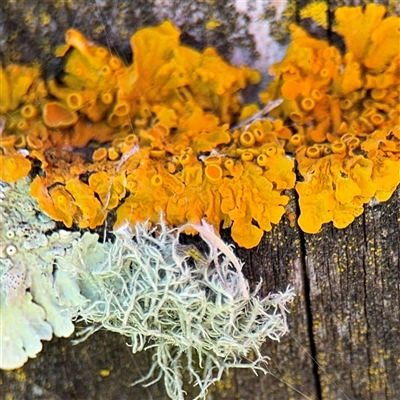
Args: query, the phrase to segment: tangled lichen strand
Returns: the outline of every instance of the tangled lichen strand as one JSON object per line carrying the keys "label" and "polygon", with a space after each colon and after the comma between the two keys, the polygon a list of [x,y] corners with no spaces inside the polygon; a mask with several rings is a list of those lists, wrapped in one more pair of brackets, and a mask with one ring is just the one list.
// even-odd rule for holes
{"label": "tangled lichen strand", "polygon": [[0,220],[2,225],[0,231],[0,368],[9,369],[20,367],[27,361],[28,357],[35,357],[42,347],[41,340],[50,340],[53,334],[66,337],[71,335],[74,329],[72,317],[75,313],[77,305],[83,300],[75,279],[56,267],[58,260],[66,255],[73,242],[80,234],[63,231],[53,232],[56,223],[38,209],[36,201],[28,195],[29,179],[25,178],[14,184],[9,185],[0,181]]}
{"label": "tangled lichen strand", "polygon": [[[261,299],[256,292],[250,294],[247,283],[241,272],[241,263],[233,254],[230,248],[221,241],[209,227],[191,225],[191,229],[197,229],[210,247],[209,254],[203,255],[196,248],[179,245],[179,232],[169,231],[163,223],[149,231],[146,224],[138,223],[135,228],[133,240],[131,231],[126,227],[116,232],[115,242],[100,246],[90,235],[85,235],[74,251],[76,273],[80,278],[82,293],[91,301],[84,304],[79,313],[82,320],[92,325],[84,333],[88,335],[101,328],[117,332],[130,338],[133,353],[149,347],[155,349],[154,364],[148,374],[140,383],[150,380],[155,370],[159,369],[157,380],[163,376],[168,396],[173,399],[183,399],[182,375],[188,373],[194,385],[200,389],[196,399],[203,398],[209,386],[230,368],[247,368],[264,371],[267,358],[260,353],[260,347],[267,337],[277,341],[287,330],[285,305],[293,300],[294,292],[289,288],[284,292]],[[255,355],[253,362],[242,362],[251,352]]]}

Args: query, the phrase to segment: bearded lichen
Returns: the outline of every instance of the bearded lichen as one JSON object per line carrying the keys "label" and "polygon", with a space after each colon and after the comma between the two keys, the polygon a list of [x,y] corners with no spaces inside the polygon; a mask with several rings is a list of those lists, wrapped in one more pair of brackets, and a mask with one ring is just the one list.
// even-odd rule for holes
{"label": "bearded lichen", "polygon": [[[266,372],[267,357],[261,355],[260,348],[266,338],[277,340],[288,331],[285,314],[285,305],[293,300],[294,292],[289,287],[285,292],[261,298],[258,293],[260,285],[250,294],[248,283],[241,271],[242,264],[233,253],[231,248],[218,238],[210,226],[187,225],[177,230],[169,230],[163,223],[150,229],[146,224],[138,223],[133,233],[127,227],[115,232],[115,241],[101,244],[91,235],[84,235],[81,241],[76,243],[73,253],[75,258],[73,273],[79,277],[82,293],[88,300],[79,311],[80,319],[90,325],[87,329],[80,332],[82,340],[99,329],[106,329],[129,337],[133,353],[150,348],[154,350],[153,364],[147,376],[134,384],[141,382],[149,385],[163,377],[168,395],[173,399],[184,399],[183,380],[189,375],[189,382],[198,387],[198,399],[203,398],[209,386],[220,379],[223,373],[232,368],[246,368]],[[188,228],[196,229],[209,247],[209,254],[202,254],[196,247],[179,244],[180,231]],[[252,362],[243,362],[251,354],[255,355]]]}

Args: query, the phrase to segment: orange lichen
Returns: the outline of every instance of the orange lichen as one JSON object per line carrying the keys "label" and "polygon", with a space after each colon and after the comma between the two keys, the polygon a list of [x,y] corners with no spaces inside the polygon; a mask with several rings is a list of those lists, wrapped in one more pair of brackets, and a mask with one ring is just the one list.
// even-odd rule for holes
{"label": "orange lichen", "polygon": [[67,128],[73,126],[78,120],[78,115],[65,106],[59,103],[55,102],[50,102],[45,104],[43,108],[43,120],[46,125],[51,128]]}
{"label": "orange lichen", "polygon": [[[360,7],[344,7],[337,9],[335,13],[336,25],[335,30],[343,36],[348,53],[352,55],[356,60],[360,62],[364,60],[373,42],[372,38],[375,37],[375,41],[380,32],[385,31],[385,25],[394,18],[397,21],[397,17],[392,17],[385,20],[386,22],[382,24],[383,18],[386,12],[386,8],[381,5],[371,4],[366,7],[365,11]],[[394,52],[391,57],[397,54],[397,50],[393,49],[388,51]],[[393,32],[385,39],[391,41],[390,37],[396,32]]]}
{"label": "orange lichen", "polygon": [[[42,81],[39,69],[12,65],[0,70],[0,172],[0,179],[13,183],[31,171],[31,160],[42,169],[31,185],[31,195],[36,198],[42,210],[68,227],[93,228],[103,224],[109,212],[117,214],[114,228],[147,220],[155,224],[162,216],[169,225],[198,224],[205,220],[217,229],[231,227],[233,239],[241,246],[249,248],[258,245],[263,233],[279,222],[289,198],[282,192],[295,186],[294,162],[304,180],[296,184],[301,212],[298,225],[306,232],[318,232],[322,225],[331,221],[338,229],[347,226],[362,212],[363,205],[374,196],[381,201],[387,200],[400,182],[400,137],[399,114],[400,57],[395,50],[399,37],[399,17],[384,18],[382,6],[370,5],[365,8],[339,8],[336,12],[335,30],[343,37],[347,50],[345,55],[326,41],[312,38],[300,27],[291,26],[292,41],[283,60],[269,69],[274,79],[260,97],[265,104],[278,98],[284,100],[267,114],[266,109],[255,104],[241,105],[239,91],[248,85],[259,82],[260,74],[247,68],[230,66],[210,47],[201,52],[181,45],[179,30],[167,21],[157,27],[141,29],[131,37],[134,59],[132,65],[126,65],[106,49],[91,42],[75,29],[68,30],[65,36],[66,44],[58,48],[56,55],[66,59],[61,80]],[[319,2],[303,10],[302,18],[326,15],[323,3]]]}
{"label": "orange lichen", "polygon": [[[106,213],[100,202],[95,196],[95,192],[86,184],[76,179],[71,179],[65,183],[65,190],[72,195],[74,199],[74,203],[77,208],[74,218],[80,228],[84,228],[88,227],[92,229],[104,223]],[[107,208],[107,203],[105,205]]]}
{"label": "orange lichen", "polygon": [[[284,59],[272,67],[270,72],[275,75],[275,79],[261,96],[264,103],[283,96],[284,102],[272,112],[275,117],[295,122],[296,133],[284,142],[285,149],[294,153],[298,164],[298,168],[305,181],[296,183],[301,213],[298,223],[305,232],[316,233],[323,224],[332,221],[335,227],[343,228],[352,222],[362,211],[363,204],[374,196],[381,201],[388,199],[400,182],[400,140],[391,132],[399,130],[399,108],[400,58],[398,54],[398,44],[400,40],[400,17],[391,17],[384,19],[385,7],[372,4],[364,9],[360,7],[342,7],[335,11],[335,30],[343,36],[347,51],[342,57],[338,50],[326,41],[311,38],[298,26],[291,27],[293,40]],[[266,161],[261,157],[260,166]]]}
{"label": "orange lichen", "polygon": [[15,153],[11,155],[0,155],[0,180],[9,183],[13,183],[27,176],[31,169],[31,162],[22,155],[23,154]]}
{"label": "orange lichen", "polygon": [[[225,217],[224,226],[230,226],[233,221],[232,230],[232,236],[234,240],[242,246],[248,248],[256,246],[261,239],[263,230],[271,230],[271,223],[278,223],[284,212],[284,206],[288,201],[288,197],[280,194],[280,190],[274,189],[274,185],[263,173],[263,169],[258,167],[253,163],[244,162],[243,164],[239,163],[231,167],[233,178],[224,180],[219,190],[221,194],[221,210],[228,218]],[[290,163],[289,171],[294,166]],[[257,223],[258,227],[253,224],[253,220]]]}
{"label": "orange lichen", "polygon": [[116,208],[118,206],[119,202],[125,195],[126,191],[123,180],[124,180],[123,174],[112,179],[105,171],[100,171],[92,174],[89,178],[89,186],[99,197],[103,207],[109,210]]}
{"label": "orange lichen", "polygon": [[205,167],[205,174],[208,179],[213,182],[217,182],[220,181],[223,175],[223,174],[222,170],[220,166],[215,164],[210,164]]}
{"label": "orange lichen", "polygon": [[190,117],[195,110],[213,110],[214,114],[207,114],[204,119],[218,117],[223,122],[230,122],[232,113],[238,111],[237,92],[249,82],[257,82],[260,78],[256,72],[243,67],[238,69],[227,64],[221,58],[213,49],[206,49],[202,54],[179,44],[179,31],[169,22],[165,22],[157,28],[145,28],[133,35],[131,41],[135,56],[134,63],[120,76],[121,89],[118,93],[118,98],[131,104],[129,114],[130,118],[140,115],[140,109],[145,106],[150,106],[156,113],[162,124],[180,126],[179,119]]}
{"label": "orange lichen", "polygon": [[[45,177],[34,181],[32,192],[45,212],[69,226],[74,222],[81,227],[94,227],[103,223],[107,211],[118,206],[127,188],[133,197],[140,197],[140,192],[132,192],[133,176],[137,178],[134,185],[148,184],[161,194],[163,186],[168,188],[163,202],[165,210],[170,196],[180,194],[193,176],[193,167],[188,164],[178,177],[174,175],[178,164],[167,159],[179,156],[184,166],[186,158],[179,153],[190,146],[197,157],[200,153],[212,151],[216,146],[230,143],[229,125],[221,123],[231,121],[233,113],[241,110],[237,91],[249,83],[259,80],[259,74],[244,67],[240,69],[228,65],[210,48],[201,53],[179,44],[179,31],[168,21],[156,28],[147,28],[132,36],[135,58],[133,66],[127,67],[105,49],[90,42],[77,30],[71,29],[65,34],[66,44],[57,50],[56,55],[67,59],[61,83],[51,79],[45,89],[39,85],[39,70],[12,66],[0,71],[2,90],[0,101],[2,115],[20,107],[20,119],[6,117],[5,134],[14,137],[7,150],[12,155],[14,148],[27,146],[32,158],[40,160]],[[158,172],[148,181],[132,171],[137,165],[134,153],[137,145],[145,149],[151,160],[159,161]],[[90,162],[72,164],[75,157],[62,158],[67,154],[64,149],[82,148],[92,141],[113,144],[94,151]],[[15,180],[21,176],[10,166],[14,156],[6,154],[4,158],[6,169],[3,174],[4,179]],[[89,185],[82,182],[79,177],[85,173],[89,174]],[[44,105],[40,110],[31,103],[39,98]],[[25,174],[29,159],[24,159],[23,168],[17,172]],[[159,217],[160,207],[154,207],[154,220]],[[54,157],[48,149],[63,149]],[[74,208],[66,213],[66,198]],[[147,213],[151,205],[143,210],[143,218],[147,218]],[[196,223],[205,215],[199,213]],[[111,163],[106,173],[105,163]],[[144,185],[143,197],[148,194]],[[167,169],[161,167],[167,161]],[[169,134],[174,128],[174,135]]]}
{"label": "orange lichen", "polygon": [[76,211],[76,207],[74,203],[74,200],[70,194],[66,191],[62,185],[58,185],[48,190],[45,179],[38,176],[32,181],[30,188],[30,193],[38,202],[41,209],[54,220],[63,222],[68,227],[72,227],[73,218]]}
{"label": "orange lichen", "polygon": [[41,79],[40,78],[40,72],[38,68],[32,68],[15,65],[10,65],[3,70],[0,66],[0,84],[2,89],[0,96],[0,112],[3,113],[15,110],[19,105],[25,101],[31,101],[46,94],[46,92],[43,88]]}

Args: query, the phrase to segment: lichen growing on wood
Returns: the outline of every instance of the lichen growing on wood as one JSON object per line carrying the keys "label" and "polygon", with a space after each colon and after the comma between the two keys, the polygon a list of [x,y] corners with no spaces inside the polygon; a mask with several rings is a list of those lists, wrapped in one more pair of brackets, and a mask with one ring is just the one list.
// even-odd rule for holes
{"label": "lichen growing on wood", "polygon": [[59,337],[68,337],[74,332],[74,326],[72,320],[76,313],[78,305],[86,299],[81,295],[76,278],[59,267],[58,262],[65,257],[80,234],[61,230],[54,232],[55,222],[40,211],[36,202],[28,195],[29,179],[26,178],[12,185],[0,182],[0,219],[1,223],[0,236],[0,369],[12,369],[20,367],[27,361],[28,357],[35,357],[42,348],[41,340],[50,340],[53,334]]}
{"label": "lichen growing on wood", "polygon": [[[254,293],[250,293],[247,281],[241,272],[242,264],[233,253],[231,248],[216,236],[211,226],[190,225],[191,229],[197,230],[210,249],[207,255],[193,247],[179,244],[179,232],[189,227],[184,226],[179,230],[169,230],[164,223],[149,230],[146,224],[138,223],[133,232],[126,226],[115,233],[115,241],[102,245],[91,234],[83,235],[82,240],[74,250],[75,257],[73,273],[79,278],[82,293],[88,300],[79,311],[80,319],[91,325],[81,335],[88,335],[99,329],[106,329],[130,337],[129,345],[134,353],[151,348],[154,352],[154,363],[147,376],[139,382],[149,383],[163,378],[170,399],[184,399],[182,377],[187,373],[191,383],[199,389],[198,399],[203,398],[211,384],[221,379],[222,374],[232,368],[249,368],[266,372],[267,357],[261,354],[260,349],[265,339],[279,340],[288,330],[286,319],[286,305],[293,301],[294,293],[290,287],[284,292],[260,298],[257,288]],[[251,353],[254,357],[252,362],[244,361]]]}
{"label": "lichen growing on wood", "polygon": [[[13,369],[21,367],[29,357],[35,357],[42,349],[41,340],[51,340],[52,335],[67,337],[75,331],[73,321],[78,317],[90,326],[84,331],[87,335],[99,329],[106,329],[130,337],[133,353],[152,347],[155,352],[154,364],[149,373],[148,379],[158,369],[158,379],[163,376],[167,392],[172,399],[183,399],[182,376],[184,370],[188,371],[194,384],[199,387],[199,399],[204,396],[209,386],[220,378],[230,368],[249,368],[266,372],[265,367],[268,357],[261,355],[260,348],[266,338],[277,340],[287,332],[286,305],[293,300],[294,292],[290,287],[284,292],[260,298],[257,289],[252,294],[242,273],[242,264],[236,257],[231,248],[218,237],[210,225],[184,225],[178,230],[169,230],[164,223],[149,230],[149,223],[138,223],[133,233],[127,225],[114,233],[116,240],[101,243],[97,234],[86,232],[82,235],[61,230],[53,232],[56,223],[38,210],[37,202],[28,195],[29,180],[25,178],[14,184],[1,183],[0,217],[4,222],[0,242],[0,369]],[[209,254],[203,254],[193,246],[186,246],[179,243],[180,232],[189,228],[198,231],[209,247]],[[248,363],[242,360],[255,353],[255,360]]]}
{"label": "lichen growing on wood", "polygon": [[[241,104],[240,91],[248,85],[259,82],[260,74],[246,67],[237,68],[228,64],[211,47],[199,52],[181,44],[179,31],[168,20],[157,27],[144,28],[130,37],[135,59],[129,66],[107,49],[91,42],[75,29],[69,29],[65,36],[66,44],[57,48],[56,55],[66,59],[64,73],[59,80],[44,82],[38,69],[11,65],[1,70],[0,79],[4,90],[0,99],[2,136],[0,140],[2,168],[1,179],[12,183],[29,173],[31,162],[41,163],[42,174],[34,178],[30,189],[43,211],[68,227],[92,228],[103,225],[110,211],[116,210],[114,228],[147,220],[157,224],[161,212],[170,226],[178,226],[187,222],[197,224],[204,219],[216,229],[232,227],[232,238],[242,247],[251,248],[259,243],[263,234],[280,221],[289,200],[284,191],[295,187],[294,157],[303,180],[296,184],[301,212],[298,225],[307,233],[317,233],[324,224],[332,221],[335,227],[344,228],[362,213],[363,205],[374,197],[380,201],[387,200],[400,182],[398,81],[399,58],[394,49],[399,37],[399,17],[385,17],[385,7],[372,4],[363,10],[359,7],[338,8],[335,13],[334,30],[343,37],[347,49],[344,55],[327,41],[312,38],[298,26],[291,26],[292,40],[284,59],[269,69],[274,79],[261,95],[261,101],[268,104],[282,101],[269,115],[256,104]],[[357,29],[347,29],[357,23]]]}
{"label": "lichen growing on wood", "polygon": [[398,46],[400,39],[400,18],[393,16],[385,17],[386,10],[384,6],[371,4],[364,9],[360,7],[341,7],[336,10],[333,30],[342,36],[346,46],[345,55],[325,40],[314,39],[298,26],[292,25],[292,41],[283,60],[271,67],[270,72],[276,78],[260,96],[263,101],[268,102],[276,98],[283,98],[283,103],[270,113],[275,117],[291,123],[295,132],[285,139],[284,146],[287,151],[294,153],[298,170],[304,180],[296,183],[301,214],[298,220],[300,228],[307,233],[317,233],[325,223],[332,222],[336,228],[345,228],[363,212],[363,205],[374,197],[381,202],[389,199],[400,182],[400,107],[399,103],[400,61]]}

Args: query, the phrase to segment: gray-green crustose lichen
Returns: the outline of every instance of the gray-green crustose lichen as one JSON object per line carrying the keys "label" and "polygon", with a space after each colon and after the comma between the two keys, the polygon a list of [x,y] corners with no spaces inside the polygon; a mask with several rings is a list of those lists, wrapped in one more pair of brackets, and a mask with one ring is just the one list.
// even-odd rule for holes
{"label": "gray-green crustose lichen", "polygon": [[53,233],[55,222],[38,210],[36,202],[28,195],[29,179],[24,179],[12,185],[0,182],[0,219],[1,223],[0,238],[0,368],[7,369],[17,368],[23,365],[29,357],[35,357],[42,347],[41,340],[50,340],[53,333],[60,337],[70,336],[75,329],[71,319],[76,313],[76,306],[85,299],[80,295],[78,285],[75,278],[57,267],[58,260],[66,255],[72,244],[81,234],[61,230]]}

